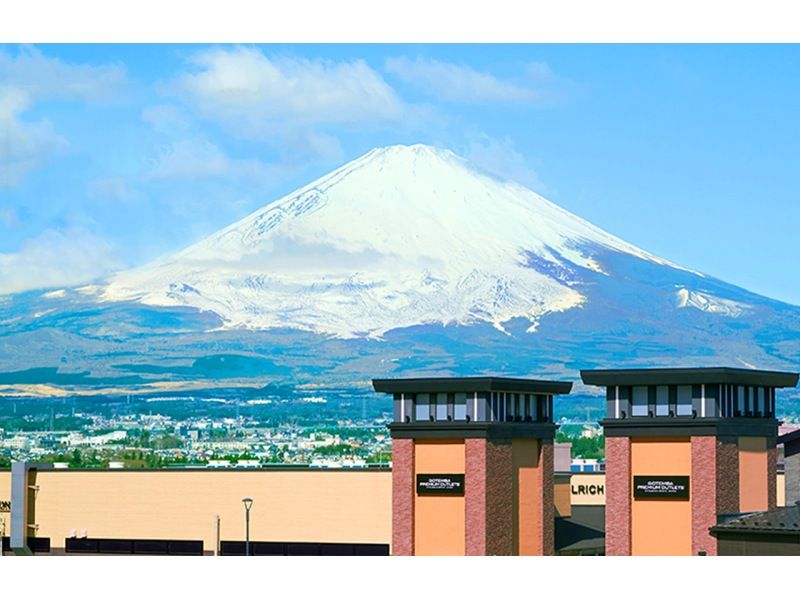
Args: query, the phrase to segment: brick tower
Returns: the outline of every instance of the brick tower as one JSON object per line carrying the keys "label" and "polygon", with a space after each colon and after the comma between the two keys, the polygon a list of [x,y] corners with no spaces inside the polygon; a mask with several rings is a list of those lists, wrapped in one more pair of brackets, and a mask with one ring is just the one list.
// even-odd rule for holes
{"label": "brick tower", "polygon": [[372,380],[375,391],[393,394],[394,416],[390,427],[393,446],[392,495],[392,553],[396,555],[549,555],[554,551],[553,462],[553,438],[557,427],[553,422],[553,395],[570,393],[572,383],[489,377]]}
{"label": "brick tower", "polygon": [[585,384],[606,387],[607,416],[602,422],[606,439],[606,555],[717,555],[717,540],[708,533],[721,515],[774,509],[776,502],[776,439],[778,422],[775,418],[775,388],[797,386],[798,374],[729,368],[585,370],[580,373]]}

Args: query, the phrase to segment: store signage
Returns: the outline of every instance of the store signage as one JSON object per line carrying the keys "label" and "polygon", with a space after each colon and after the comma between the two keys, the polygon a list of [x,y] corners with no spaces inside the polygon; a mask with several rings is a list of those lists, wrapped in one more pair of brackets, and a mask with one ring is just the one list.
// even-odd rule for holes
{"label": "store signage", "polygon": [[604,496],[604,492],[605,488],[603,483],[571,483],[571,491],[572,495],[577,496],[587,495],[592,496]]}
{"label": "store signage", "polygon": [[464,474],[417,474],[417,493],[421,495],[464,495]]}
{"label": "store signage", "polygon": [[689,476],[634,476],[634,498],[664,498],[689,499]]}

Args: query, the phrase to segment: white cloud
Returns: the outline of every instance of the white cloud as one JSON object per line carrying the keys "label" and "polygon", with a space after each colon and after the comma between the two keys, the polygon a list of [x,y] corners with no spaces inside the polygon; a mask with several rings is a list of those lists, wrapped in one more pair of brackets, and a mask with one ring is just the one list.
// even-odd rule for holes
{"label": "white cloud", "polygon": [[33,122],[24,120],[19,116],[29,105],[29,100],[23,92],[12,87],[4,86],[0,88],[0,188],[15,187],[27,175],[40,167],[49,160],[51,156],[67,147],[67,141],[55,132],[48,121],[42,120]]}
{"label": "white cloud", "polygon": [[57,59],[47,58],[35,48],[23,47],[14,55],[0,50],[0,187],[15,187],[31,172],[41,167],[55,154],[68,146],[67,141],[56,132],[46,119],[31,121],[23,118],[23,114],[37,102],[52,99],[63,99],[85,101],[105,100],[112,96],[125,82],[124,70],[117,66],[103,66],[71,65]]}
{"label": "white cloud", "polygon": [[[385,80],[363,60],[340,62],[281,57],[269,58],[257,49],[245,47],[217,48],[196,53],[190,60],[192,68],[164,86],[165,91],[180,97],[205,117],[219,122],[235,134],[248,138],[278,141],[288,138],[298,143],[310,141],[310,149],[315,149],[313,142],[320,143],[320,134],[313,129],[317,126],[398,123],[406,116],[407,107]],[[329,138],[315,150],[330,152],[332,143]]]}
{"label": "white cloud", "polygon": [[172,134],[177,133],[184,133],[190,129],[190,121],[183,113],[174,106],[167,104],[162,104],[146,107],[142,110],[141,117],[143,121],[151,126],[156,131],[160,133]]}
{"label": "white cloud", "polygon": [[552,73],[545,63],[530,63],[521,70],[522,82],[502,80],[490,73],[476,70],[470,67],[421,57],[413,60],[403,57],[389,58],[385,64],[386,71],[408,84],[419,88],[430,95],[446,101],[464,103],[539,103],[545,101],[548,94],[538,85],[552,79]]}
{"label": "white cloud", "polygon": [[204,139],[190,139],[175,142],[160,148],[146,176],[151,180],[174,179],[223,178],[236,181],[263,182],[273,173],[273,168],[257,159],[236,159],[230,157],[214,144]]}
{"label": "white cloud", "polygon": [[46,57],[35,47],[21,47],[16,54],[0,51],[0,81],[23,92],[30,101],[54,98],[88,101],[103,101],[114,97],[126,83],[125,69],[118,65],[104,65],[98,66],[69,64],[57,59]]}
{"label": "white cloud", "polygon": [[488,173],[503,179],[514,181],[540,193],[546,192],[546,187],[540,180],[536,171],[529,163],[527,158],[515,148],[514,142],[510,138],[496,139],[487,135],[482,135],[472,139],[460,152],[470,162]]}
{"label": "white cloud", "polygon": [[120,265],[114,256],[110,243],[81,228],[73,228],[65,230],[48,229],[36,237],[25,242],[17,253],[0,253],[0,295],[15,293],[36,289],[83,284],[112,271]]}
{"label": "white cloud", "polygon": [[123,177],[115,176],[109,176],[91,180],[88,184],[87,189],[90,198],[104,200],[110,200],[118,202],[130,202],[138,200],[142,198],[142,193],[132,186],[131,182]]}
{"label": "white cloud", "polygon": [[7,227],[12,228],[17,226],[20,224],[20,220],[19,215],[17,211],[14,207],[6,207],[0,210],[0,221]]}

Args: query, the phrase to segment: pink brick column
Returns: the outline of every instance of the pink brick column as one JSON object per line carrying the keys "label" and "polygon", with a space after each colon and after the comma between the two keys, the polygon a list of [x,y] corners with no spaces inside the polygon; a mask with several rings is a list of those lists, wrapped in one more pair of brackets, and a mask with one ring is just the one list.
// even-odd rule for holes
{"label": "pink brick column", "polygon": [[710,527],[716,525],[717,505],[717,439],[713,436],[692,436],[691,441],[691,471],[690,486],[692,529],[692,554],[697,554],[702,551],[709,555],[717,555],[717,541],[708,531]]}
{"label": "pink brick column", "polygon": [[414,439],[392,439],[392,554],[399,556],[410,556],[414,554],[414,499],[415,491],[414,468]]}
{"label": "pink brick column", "polygon": [[481,438],[466,438],[465,443],[465,555],[470,556],[482,556],[487,554],[486,549],[487,516],[486,505],[487,441]]}
{"label": "pink brick column", "polygon": [[630,438],[624,437],[607,437],[605,442],[606,468],[606,507],[605,511],[606,545],[606,556],[625,556],[631,554],[631,469]]}
{"label": "pink brick column", "polygon": [[554,554],[554,520],[555,516],[554,509],[554,448],[552,439],[542,439],[540,443],[540,456],[538,472],[539,480],[539,487],[541,492],[540,501],[541,510],[538,525],[539,540],[543,555],[549,556]]}
{"label": "pink brick column", "polygon": [[511,440],[486,441],[486,465],[487,469],[486,482],[486,554],[502,556],[513,555],[514,546],[513,535],[514,508],[515,502],[513,494],[514,484],[514,477]]}
{"label": "pink brick column", "polygon": [[716,449],[717,455],[716,469],[717,485],[717,514],[723,514],[739,513],[739,458],[737,437],[718,437]]}
{"label": "pink brick column", "polygon": [[768,477],[767,481],[768,495],[768,510],[773,510],[777,508],[777,454],[777,450],[773,442],[771,442],[772,446],[768,448],[767,455],[767,473]]}

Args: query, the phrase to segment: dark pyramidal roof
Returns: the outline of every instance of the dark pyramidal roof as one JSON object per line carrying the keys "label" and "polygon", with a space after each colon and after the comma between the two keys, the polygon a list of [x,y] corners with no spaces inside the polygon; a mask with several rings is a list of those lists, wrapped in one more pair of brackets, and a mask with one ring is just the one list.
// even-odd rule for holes
{"label": "dark pyramidal roof", "polygon": [[780,533],[800,535],[800,505],[794,505],[765,512],[751,513],[729,520],[714,527],[711,531],[739,531],[758,532],[774,534]]}

